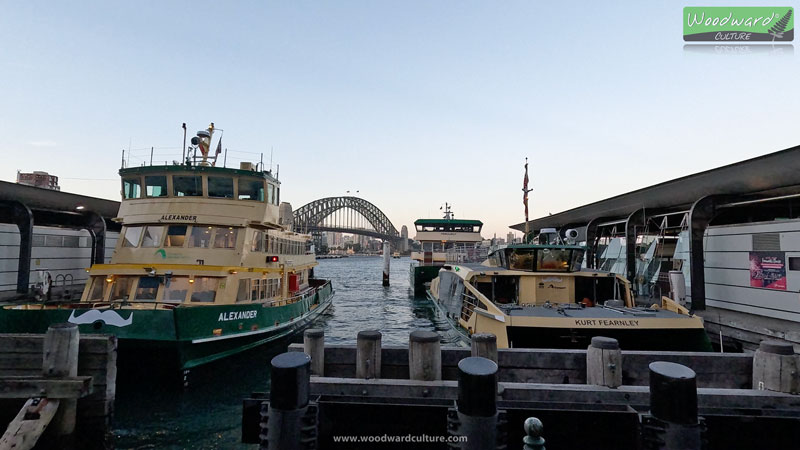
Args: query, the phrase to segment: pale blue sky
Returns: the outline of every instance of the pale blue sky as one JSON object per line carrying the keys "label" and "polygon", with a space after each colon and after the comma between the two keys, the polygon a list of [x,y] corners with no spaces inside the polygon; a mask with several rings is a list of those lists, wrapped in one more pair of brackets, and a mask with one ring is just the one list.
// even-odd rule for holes
{"label": "pale blue sky", "polygon": [[194,132],[212,121],[225,130],[224,145],[232,151],[273,152],[283,183],[283,198],[296,208],[319,197],[342,195],[350,189],[379,206],[399,228],[421,217],[437,216],[440,204],[451,202],[457,217],[483,219],[486,236],[505,236],[508,225],[522,221],[521,188],[524,158],[530,157],[532,219],[666,180],[800,144],[797,107],[800,99],[800,65],[792,47],[768,51],[685,51],[681,35],[683,5],[753,5],[758,2],[614,2],[613,6],[590,2],[477,1],[398,2],[354,1],[318,2],[55,2],[2,0],[0,19],[0,153],[0,180],[14,180],[16,170],[44,170],[60,176],[62,190],[118,199],[117,171],[122,148],[163,148],[156,153],[180,152],[182,121]]}

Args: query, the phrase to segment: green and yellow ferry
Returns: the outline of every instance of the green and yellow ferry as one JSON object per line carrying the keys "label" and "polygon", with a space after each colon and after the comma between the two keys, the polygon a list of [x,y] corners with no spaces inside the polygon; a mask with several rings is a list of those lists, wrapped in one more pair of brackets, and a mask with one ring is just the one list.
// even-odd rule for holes
{"label": "green and yellow ferry", "polygon": [[481,264],[445,264],[431,284],[428,296],[466,343],[474,333],[491,333],[496,336],[498,348],[587,348],[593,335],[616,338],[624,350],[708,351],[712,349],[701,318],[667,297],[662,297],[660,304],[646,307],[636,306],[629,281],[617,274],[595,270],[581,269],[585,249],[582,245],[542,244],[514,244],[495,251]]}
{"label": "green and yellow ferry", "polygon": [[291,232],[291,205],[280,202],[280,182],[271,172],[250,163],[241,163],[239,169],[217,167],[207,153],[214,129],[213,124],[194,138],[188,152],[195,155],[180,163],[121,168],[122,200],[116,221],[121,222],[122,230],[109,264],[95,264],[88,270],[90,277],[79,302],[31,302],[0,307],[0,333],[44,333],[50,324],[64,322],[77,323],[82,333],[106,333],[118,336],[120,352],[171,353],[179,369],[188,369],[287,336],[304,328],[331,305],[333,291],[330,281],[314,279],[315,254],[308,250],[310,236]]}

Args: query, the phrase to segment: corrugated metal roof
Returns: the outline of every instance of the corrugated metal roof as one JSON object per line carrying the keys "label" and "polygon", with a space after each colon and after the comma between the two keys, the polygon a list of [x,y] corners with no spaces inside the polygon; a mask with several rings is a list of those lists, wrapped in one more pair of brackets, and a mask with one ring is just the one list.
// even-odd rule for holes
{"label": "corrugated metal roof", "polygon": [[[664,182],[558,213],[528,221],[531,230],[537,230],[548,227],[577,226],[584,225],[594,218],[615,218],[626,217],[637,209],[643,208],[664,210],[685,209],[701,198],[713,194],[722,194],[743,195],[800,185],[800,145],[791,148]],[[525,222],[509,226],[515,230],[525,231]]]}

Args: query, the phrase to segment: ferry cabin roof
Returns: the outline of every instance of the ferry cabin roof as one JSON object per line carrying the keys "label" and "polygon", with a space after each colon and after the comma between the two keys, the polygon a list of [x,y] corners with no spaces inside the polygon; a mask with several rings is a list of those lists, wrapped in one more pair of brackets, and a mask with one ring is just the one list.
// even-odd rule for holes
{"label": "ferry cabin roof", "polygon": [[481,221],[477,220],[451,219],[419,219],[414,222],[417,231],[444,231],[467,232],[472,232],[479,233],[483,225]]}
{"label": "ferry cabin roof", "polygon": [[262,172],[214,167],[176,165],[172,166],[149,166],[121,169],[122,185],[122,200],[117,220],[126,224],[168,223],[175,222],[235,226],[249,226],[279,229],[280,182],[267,172]]}

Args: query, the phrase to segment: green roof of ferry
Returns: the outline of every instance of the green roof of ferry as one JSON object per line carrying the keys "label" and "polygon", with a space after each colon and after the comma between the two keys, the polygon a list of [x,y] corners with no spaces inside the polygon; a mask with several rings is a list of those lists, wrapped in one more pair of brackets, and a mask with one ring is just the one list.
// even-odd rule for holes
{"label": "green roof of ferry", "polygon": [[196,165],[189,166],[183,165],[155,165],[151,166],[144,166],[125,168],[119,170],[120,176],[131,175],[135,175],[152,173],[175,172],[194,172],[223,175],[221,174],[243,176],[250,176],[262,178],[278,183],[280,182],[268,172],[264,172],[220,167],[216,167]]}
{"label": "green roof of ferry", "polygon": [[477,225],[482,226],[482,222],[479,220],[453,219],[419,219],[414,222],[415,225],[437,225],[441,224],[462,225]]}

